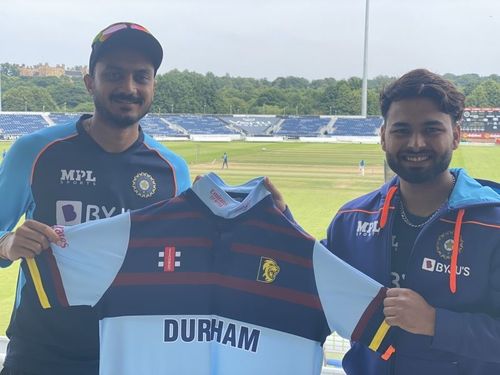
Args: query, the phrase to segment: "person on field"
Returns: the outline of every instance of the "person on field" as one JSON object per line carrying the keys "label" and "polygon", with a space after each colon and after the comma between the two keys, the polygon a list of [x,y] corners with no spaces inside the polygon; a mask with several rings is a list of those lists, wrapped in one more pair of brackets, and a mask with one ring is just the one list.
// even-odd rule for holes
{"label": "person on field", "polygon": [[365,160],[363,159],[361,159],[359,163],[359,169],[361,176],[364,176],[365,174]]}
{"label": "person on field", "polygon": [[[149,111],[153,100],[156,73],[162,61],[163,53],[160,43],[145,27],[134,23],[122,22],[105,27],[93,40],[89,64],[89,73],[84,77],[85,85],[95,104],[93,115],[83,115],[76,122],[49,127],[21,138],[11,147],[0,168],[0,195],[2,199],[0,213],[0,266],[7,266],[21,258],[32,258],[59,238],[52,225],[71,225],[116,215],[124,211],[135,209],[174,197],[191,186],[186,161],[142,132],[139,122]],[[2,375],[98,375],[99,332],[98,319],[92,308],[79,306],[63,309],[43,310],[35,296],[35,291],[25,283],[25,275],[20,271],[15,306],[7,333],[10,339]],[[14,231],[15,224],[25,213],[26,221]]]}
{"label": "person on field", "polygon": [[380,106],[384,121],[381,131],[381,144],[389,165],[397,176],[378,189],[343,205],[328,228],[326,245],[333,253],[374,279],[390,288],[384,301],[385,321],[396,328],[394,345],[381,358],[355,342],[343,359],[343,367],[348,375],[418,375],[425,374],[454,375],[483,375],[500,374],[500,188],[497,183],[471,178],[464,169],[449,168],[453,152],[459,146],[461,118],[464,106],[464,95],[450,82],[426,70],[418,69],[407,73],[384,89],[380,97]]}
{"label": "person on field", "polygon": [[228,168],[228,156],[226,152],[224,152],[222,159],[223,160],[222,164],[222,168],[223,170],[225,166],[227,170]]}

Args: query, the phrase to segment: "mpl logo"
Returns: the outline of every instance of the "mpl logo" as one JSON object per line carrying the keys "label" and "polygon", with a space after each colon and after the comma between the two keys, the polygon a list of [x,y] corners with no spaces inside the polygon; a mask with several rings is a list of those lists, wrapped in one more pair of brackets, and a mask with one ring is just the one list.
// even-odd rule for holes
{"label": "mpl logo", "polygon": [[83,170],[73,169],[67,170],[65,169],[61,169],[60,183],[63,184],[86,185],[96,186],[96,178],[93,174],[93,170]]}
{"label": "mpl logo", "polygon": [[357,225],[356,236],[373,236],[379,232],[380,231],[380,227],[378,226],[378,222],[377,220],[372,222],[358,221]]}
{"label": "mpl logo", "polygon": [[[430,258],[423,258],[422,269],[430,272],[435,272],[447,274],[451,274],[450,273],[451,266],[447,264],[442,263]],[[471,271],[469,266],[457,266],[457,270],[456,275],[462,275],[466,277],[470,276]]]}
{"label": "mpl logo", "polygon": [[69,226],[70,225],[80,224],[82,221],[82,201],[56,201],[56,224],[59,225]]}

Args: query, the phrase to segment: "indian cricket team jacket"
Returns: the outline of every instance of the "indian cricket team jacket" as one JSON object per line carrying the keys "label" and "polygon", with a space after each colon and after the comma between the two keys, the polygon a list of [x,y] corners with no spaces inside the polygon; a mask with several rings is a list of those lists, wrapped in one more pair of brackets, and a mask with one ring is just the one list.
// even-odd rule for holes
{"label": "indian cricket team jacket", "polygon": [[[406,277],[401,286],[416,291],[432,306],[436,308],[435,336],[415,335],[399,329],[394,329],[394,345],[397,349],[389,361],[383,361],[355,342],[344,358],[343,365],[348,375],[418,375],[425,374],[454,375],[485,375],[500,374],[500,204],[499,185],[493,182],[471,179],[463,169],[451,169],[457,181],[448,201],[431,221],[423,227],[416,240],[406,270]],[[342,259],[386,286],[390,285],[392,231],[394,216],[399,214],[399,182],[397,177],[380,189],[352,201],[340,209],[329,228],[327,247]],[[453,265],[454,254],[457,261]]]}

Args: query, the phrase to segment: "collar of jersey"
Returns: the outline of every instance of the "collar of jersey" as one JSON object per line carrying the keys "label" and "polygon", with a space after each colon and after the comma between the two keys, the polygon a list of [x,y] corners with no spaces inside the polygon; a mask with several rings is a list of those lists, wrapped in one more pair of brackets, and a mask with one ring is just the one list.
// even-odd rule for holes
{"label": "collar of jersey", "polygon": [[91,117],[91,114],[83,114],[79,119],[76,124],[77,130],[80,135],[85,141],[88,144],[92,145],[94,149],[96,149],[106,154],[111,155],[116,155],[120,156],[129,153],[133,152],[144,143],[144,134],[142,130],[141,126],[139,126],[139,134],[137,140],[130,146],[125,150],[121,152],[117,153],[113,153],[105,151],[86,131],[83,126],[83,121]]}
{"label": "collar of jersey", "polygon": [[[209,173],[201,178],[193,185],[192,190],[207,207],[216,215],[224,218],[231,219],[240,215],[249,210],[263,199],[271,193],[264,187],[264,178],[260,177],[253,179],[242,185],[232,186],[226,184],[220,177],[213,173]],[[232,198],[228,193],[235,193],[246,194],[244,200],[240,202]]]}

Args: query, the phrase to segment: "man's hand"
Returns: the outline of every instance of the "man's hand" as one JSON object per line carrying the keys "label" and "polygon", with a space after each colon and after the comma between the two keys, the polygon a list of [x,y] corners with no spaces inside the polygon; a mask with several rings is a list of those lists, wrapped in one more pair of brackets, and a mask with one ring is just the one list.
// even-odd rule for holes
{"label": "man's hand", "polygon": [[13,232],[6,235],[1,239],[0,246],[0,256],[11,261],[14,261],[21,258],[32,258],[39,254],[44,250],[48,248],[51,242],[58,244],[60,244],[60,240],[58,234],[48,225],[32,220],[27,220]]}
{"label": "man's hand", "polygon": [[276,187],[271,183],[270,179],[266,176],[264,180],[264,182],[266,189],[270,192],[274,202],[276,206],[281,212],[285,211],[287,206],[284,199],[282,195]]}
{"label": "man's hand", "polygon": [[433,336],[435,329],[435,309],[427,303],[423,297],[411,289],[399,288],[393,288],[388,290],[386,298],[384,300],[384,309],[385,321],[392,326],[397,326],[411,333]]}

